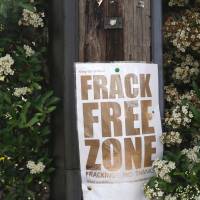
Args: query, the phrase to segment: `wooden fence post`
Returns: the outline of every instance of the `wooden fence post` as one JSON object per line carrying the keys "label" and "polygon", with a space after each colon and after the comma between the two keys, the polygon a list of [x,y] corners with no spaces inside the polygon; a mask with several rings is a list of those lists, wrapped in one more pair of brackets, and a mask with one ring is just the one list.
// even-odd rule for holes
{"label": "wooden fence post", "polygon": [[[81,200],[81,188],[77,133],[76,128],[74,77],[74,62],[78,61],[82,62],[105,61],[137,61],[154,62],[159,64],[160,90],[160,107],[163,114],[163,90],[162,67],[162,36],[161,34],[162,20],[161,0],[104,0],[100,6],[97,4],[96,0],[51,0],[50,9],[50,58],[52,83],[57,96],[61,97],[61,102],[54,116],[53,130],[54,134],[54,149],[53,153],[56,166],[56,170],[52,184],[52,200]],[[117,22],[113,27],[113,22]]]}

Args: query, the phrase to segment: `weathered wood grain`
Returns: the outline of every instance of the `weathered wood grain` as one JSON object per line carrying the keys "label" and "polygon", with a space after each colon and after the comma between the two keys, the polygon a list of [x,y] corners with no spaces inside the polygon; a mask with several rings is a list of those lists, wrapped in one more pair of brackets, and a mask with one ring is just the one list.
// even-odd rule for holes
{"label": "weathered wood grain", "polygon": [[[92,61],[117,61],[121,60],[130,61],[145,61],[150,62],[151,58],[151,25],[150,12],[151,5],[150,0],[144,0],[144,8],[138,6],[139,4],[139,0],[104,0],[100,7],[95,0],[79,0],[79,60],[83,62]],[[105,30],[103,25],[103,21],[107,17],[123,17],[123,29],[109,29]]]}
{"label": "weathered wood grain", "polygon": [[105,60],[105,55],[106,45],[105,40],[106,36],[103,27],[103,22],[104,10],[102,9],[103,5],[99,7],[96,1],[92,0],[80,0],[79,3],[79,33],[79,60],[83,62],[92,61],[98,61]]}
{"label": "weathered wood grain", "polygon": [[[123,29],[107,29],[106,31],[105,29],[106,35],[106,61],[117,61],[124,60],[124,49],[123,45],[124,41],[123,34]],[[106,11],[106,17],[122,17],[123,15],[123,0],[118,1],[116,0],[109,0],[104,4]]]}
{"label": "weathered wood grain", "polygon": [[145,61],[149,62],[150,60],[151,51],[150,46],[151,41],[150,26],[150,1],[148,0],[144,0],[144,8],[139,7],[138,4],[139,1],[135,0],[126,0],[124,3],[124,56],[125,54],[124,60]]}

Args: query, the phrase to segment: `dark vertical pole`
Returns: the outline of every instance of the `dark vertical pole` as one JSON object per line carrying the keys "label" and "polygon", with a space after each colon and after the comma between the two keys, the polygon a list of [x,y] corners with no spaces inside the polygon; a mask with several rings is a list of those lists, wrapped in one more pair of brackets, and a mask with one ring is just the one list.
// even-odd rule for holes
{"label": "dark vertical pole", "polygon": [[81,185],[79,159],[78,144],[78,140],[76,128],[75,95],[74,64],[78,59],[79,44],[78,23],[78,0],[64,0],[64,45],[64,104],[64,119],[65,141],[65,159],[66,181],[66,200],[81,200]]}
{"label": "dark vertical pole", "polygon": [[51,72],[52,82],[56,95],[62,99],[54,116],[53,130],[54,132],[54,157],[56,169],[52,185],[52,189],[51,200],[81,200],[81,186],[79,161],[78,144],[76,129],[75,103],[74,80],[74,62],[78,61],[78,21],[78,0],[51,0],[50,17],[50,46]]}
{"label": "dark vertical pole", "polygon": [[151,4],[152,20],[152,62],[158,64],[159,68],[159,87],[160,99],[160,103],[161,117],[165,116],[164,115],[164,94],[163,89],[164,85],[163,76],[163,54],[162,35],[162,0],[151,0]]}
{"label": "dark vertical pole", "polygon": [[51,66],[51,81],[56,96],[58,96],[61,100],[58,105],[57,109],[53,116],[52,122],[53,140],[53,155],[55,168],[56,168],[51,186],[51,200],[65,200],[65,157],[64,128],[64,81],[64,56],[63,52],[64,48],[63,43],[64,34],[63,29],[63,0],[51,0],[49,8],[49,34],[50,40],[49,63]]}

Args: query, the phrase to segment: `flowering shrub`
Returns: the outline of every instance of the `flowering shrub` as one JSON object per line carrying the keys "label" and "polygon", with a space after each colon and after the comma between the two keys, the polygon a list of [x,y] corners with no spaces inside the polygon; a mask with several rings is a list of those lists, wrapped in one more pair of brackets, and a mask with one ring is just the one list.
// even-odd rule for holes
{"label": "flowering shrub", "polygon": [[189,1],[183,0],[170,0],[168,4],[170,6],[183,6]]}
{"label": "flowering shrub", "polygon": [[5,56],[0,58],[0,80],[3,81],[4,81],[6,76],[9,75],[14,75],[14,72],[11,68],[11,67],[14,63],[14,61],[10,55],[8,54],[6,55]]}
{"label": "flowering shrub", "polygon": [[200,22],[199,18],[200,14],[198,10],[199,9],[190,9],[192,10],[187,10],[179,14],[182,14],[182,17],[179,19],[173,17],[169,17],[167,21],[165,23],[165,39],[172,43],[174,47],[176,47],[178,51],[184,52],[188,49],[199,52],[200,50],[200,41],[199,43],[200,36],[200,32],[199,34],[200,28]]}
{"label": "flowering shrub", "polygon": [[199,79],[200,69],[200,61],[199,57],[200,51],[200,13],[199,0],[194,1],[188,0],[166,0],[164,4],[165,8],[164,37],[164,53],[165,88],[165,95],[166,105],[164,125],[164,132],[160,139],[165,147],[163,160],[157,160],[152,164],[155,172],[155,176],[151,178],[144,188],[145,195],[148,200],[200,200],[200,132],[200,90],[197,88],[200,83]]}
{"label": "flowering shrub", "polygon": [[162,143],[162,144],[166,144],[167,148],[168,147],[175,145],[180,144],[182,143],[182,139],[180,134],[179,132],[171,131],[172,132],[167,132],[163,133],[163,134],[160,139]]}
{"label": "flowering shrub", "polygon": [[21,25],[26,26],[33,26],[34,28],[43,27],[44,25],[43,18],[45,17],[44,14],[45,13],[38,13],[36,7],[34,7],[34,11],[31,11],[27,9],[23,9],[22,17],[19,21],[18,23],[21,27]]}
{"label": "flowering shrub", "polygon": [[50,114],[55,110],[58,99],[53,96],[53,92],[49,90],[48,86],[46,58],[46,50],[47,42],[45,8],[47,2],[30,0],[2,0],[0,3],[0,199],[9,200],[31,200],[40,199],[42,200],[49,199],[49,187],[50,177],[53,170],[52,165],[52,161],[49,150],[50,128]]}
{"label": "flowering shrub", "polygon": [[165,181],[170,183],[171,181],[170,172],[176,168],[175,163],[170,161],[160,160],[156,160],[155,162],[154,160],[153,166],[156,176]]}

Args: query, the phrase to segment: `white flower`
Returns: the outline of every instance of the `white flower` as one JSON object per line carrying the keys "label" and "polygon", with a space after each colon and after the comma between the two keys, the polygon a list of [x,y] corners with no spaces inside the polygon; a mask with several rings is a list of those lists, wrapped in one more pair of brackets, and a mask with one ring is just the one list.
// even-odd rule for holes
{"label": "white flower", "polygon": [[33,161],[28,161],[27,163],[27,167],[30,171],[31,174],[38,174],[43,172],[45,168],[45,166],[42,162],[38,162],[38,164],[37,164]]}
{"label": "white flower", "polygon": [[182,140],[182,139],[179,132],[171,131],[172,132],[164,133],[163,134],[160,138],[162,143],[167,145],[169,147],[176,144],[181,144]]}
{"label": "white flower", "polygon": [[[171,53],[167,53],[163,56],[165,56],[166,63],[174,68],[173,71],[172,76],[175,82],[179,84],[185,83],[186,84],[197,78],[200,72],[200,67],[199,69],[200,64],[198,59],[196,59],[190,54],[183,55],[178,52],[173,52],[175,53],[169,52]],[[165,87],[166,92],[167,96],[172,93],[175,91],[170,91],[170,89],[175,90],[177,90],[176,89],[173,84],[170,85]],[[178,62],[175,61],[175,58],[178,59]]]}
{"label": "white flower", "polygon": [[22,98],[24,94],[25,96],[27,93],[31,93],[31,89],[27,87],[23,87],[19,88],[15,88],[14,91],[13,95],[17,97],[21,97],[22,95]]}
{"label": "white flower", "polygon": [[180,128],[181,126],[185,127],[189,127],[192,121],[193,115],[191,111],[189,110],[189,106],[187,105],[181,106],[183,105],[177,105],[177,106],[172,108],[172,110],[166,112],[165,123],[169,126],[170,126],[175,129]]}
{"label": "white flower", "polygon": [[6,56],[0,58],[0,81],[4,81],[5,77],[9,75],[14,75],[14,72],[11,68],[11,67],[14,63],[14,61],[10,55],[8,54],[6,54]]}
{"label": "white flower", "polygon": [[26,45],[23,46],[23,47],[25,51],[26,57],[30,57],[35,54],[35,52],[30,46]]}
{"label": "white flower", "polygon": [[199,68],[199,62],[193,58],[190,54],[187,54],[186,57],[187,58],[181,57],[182,62],[179,66],[175,68],[172,76],[174,79],[184,83],[189,83],[192,79],[197,78],[198,75],[200,71]]}
{"label": "white flower", "polygon": [[170,7],[175,6],[180,6],[180,7],[185,5],[185,0],[170,0],[168,4]]}
{"label": "white flower", "polygon": [[158,177],[164,180],[165,181],[170,183],[171,182],[171,178],[169,174],[170,172],[176,168],[176,167],[175,163],[171,161],[161,160],[155,160],[153,163],[153,167],[157,177]]}
{"label": "white flower", "polygon": [[196,163],[200,163],[200,158],[198,156],[199,150],[200,152],[200,147],[198,146],[196,146],[190,149],[184,149],[182,150],[182,154],[186,155],[186,156],[189,160],[190,161]]}
{"label": "white flower", "polygon": [[200,191],[198,185],[196,185],[190,184],[192,185],[188,185],[183,187],[184,186],[180,186],[176,189],[176,193],[177,199],[184,200],[194,200],[198,199],[198,198],[200,195]]}
{"label": "white flower", "polygon": [[[176,47],[179,52],[185,52],[189,49],[191,49],[199,54],[200,48],[199,36],[200,28],[199,24],[200,16],[199,12],[193,9],[187,9],[184,13],[182,13],[183,17],[178,19],[176,18],[172,18],[172,17],[167,20],[166,19],[165,28],[165,32],[164,37],[167,39]],[[188,0],[170,0],[169,5],[172,6],[176,5],[179,6],[183,6],[186,2],[187,4]]]}
{"label": "white flower", "polygon": [[164,87],[165,91],[165,98],[168,102],[173,103],[175,100],[176,102],[179,97],[178,91],[177,90],[173,84],[169,85]]}
{"label": "white flower", "polygon": [[35,7],[35,12],[25,9],[23,9],[22,17],[19,21],[18,24],[20,25],[29,26],[33,26],[34,28],[43,27],[44,25],[43,19],[44,15],[44,13],[37,13],[36,9]]}
{"label": "white flower", "polygon": [[144,187],[144,191],[146,198],[150,200],[154,200],[158,198],[159,200],[161,196],[162,198],[164,194],[164,193],[159,187],[159,185],[157,181],[156,182],[155,180],[154,185],[155,186],[151,187],[150,186],[145,184]]}
{"label": "white flower", "polygon": [[177,200],[177,197],[176,196],[168,195],[167,195],[164,200]]}

